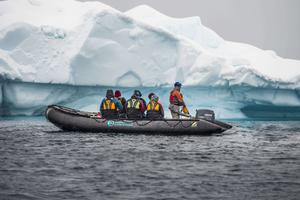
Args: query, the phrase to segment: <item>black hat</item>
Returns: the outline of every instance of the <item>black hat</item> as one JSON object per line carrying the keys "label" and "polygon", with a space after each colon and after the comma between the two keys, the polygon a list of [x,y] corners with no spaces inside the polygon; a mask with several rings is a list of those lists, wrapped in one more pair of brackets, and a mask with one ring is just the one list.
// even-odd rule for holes
{"label": "black hat", "polygon": [[134,96],[139,97],[143,96],[142,95],[142,93],[138,90],[134,90]]}
{"label": "black hat", "polygon": [[151,97],[154,95],[156,95],[152,92],[148,94],[149,101],[150,99],[151,101]]}
{"label": "black hat", "polygon": [[183,85],[179,82],[175,82],[174,85],[174,87],[181,87]]}
{"label": "black hat", "polygon": [[113,98],[114,97],[114,93],[113,90],[109,89],[108,89],[106,93],[106,97],[109,98]]}

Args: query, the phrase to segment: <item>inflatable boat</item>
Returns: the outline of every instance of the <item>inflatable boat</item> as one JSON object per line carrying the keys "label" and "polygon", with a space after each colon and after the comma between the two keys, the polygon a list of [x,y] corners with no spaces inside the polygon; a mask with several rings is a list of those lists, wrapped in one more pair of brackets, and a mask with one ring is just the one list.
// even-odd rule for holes
{"label": "inflatable boat", "polygon": [[161,119],[157,120],[141,119],[138,120],[122,118],[116,119],[106,119],[99,117],[96,112],[86,112],[56,105],[49,105],[45,113],[47,119],[56,126],[65,131],[93,132],[110,133],[119,133],[142,134],[174,135],[204,135],[223,132],[231,128],[232,126],[223,122],[214,119],[214,115],[213,111],[207,110],[197,110],[196,118],[190,119]]}

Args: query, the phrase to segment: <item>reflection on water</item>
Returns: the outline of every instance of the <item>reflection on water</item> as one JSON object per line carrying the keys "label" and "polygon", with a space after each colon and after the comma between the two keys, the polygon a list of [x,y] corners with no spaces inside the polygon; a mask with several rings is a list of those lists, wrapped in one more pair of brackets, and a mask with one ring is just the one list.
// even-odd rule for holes
{"label": "reflection on water", "polygon": [[300,122],[275,122],[255,121],[233,122],[235,127],[221,135],[207,136],[160,136],[63,132],[46,121],[33,119],[19,120],[0,120],[0,199],[202,199],[296,199],[300,197]]}

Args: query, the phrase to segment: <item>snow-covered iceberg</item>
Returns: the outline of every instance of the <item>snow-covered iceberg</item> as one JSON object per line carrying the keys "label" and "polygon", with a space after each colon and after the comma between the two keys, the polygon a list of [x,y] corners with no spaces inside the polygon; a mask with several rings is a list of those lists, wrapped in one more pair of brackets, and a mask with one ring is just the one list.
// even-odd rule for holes
{"label": "snow-covered iceberg", "polygon": [[99,2],[82,2],[71,0],[7,0],[0,2],[0,96],[1,105],[0,113],[5,115],[24,114],[28,115],[40,114],[47,104],[58,103],[86,110],[95,110],[107,87],[120,88],[124,91],[125,96],[129,97],[133,87],[141,89],[145,93],[152,90],[160,94],[167,108],[168,94],[170,88],[175,80],[183,82],[187,102],[191,105],[191,109],[200,108],[211,108],[216,110],[218,118],[239,118],[261,116],[261,112],[265,110],[273,115],[276,110],[281,109],[279,116],[290,116],[291,110],[293,117],[300,104],[300,61],[280,58],[275,52],[262,50],[250,45],[226,41],[213,31],[202,24],[199,17],[193,17],[180,19],[168,17],[145,5],[139,6],[124,13]]}

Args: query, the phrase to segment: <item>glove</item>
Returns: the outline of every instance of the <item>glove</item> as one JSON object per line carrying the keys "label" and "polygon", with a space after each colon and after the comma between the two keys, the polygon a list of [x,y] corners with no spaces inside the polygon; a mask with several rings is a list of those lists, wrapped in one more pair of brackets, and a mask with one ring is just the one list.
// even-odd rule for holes
{"label": "glove", "polygon": [[189,112],[186,106],[183,106],[182,111],[184,113],[189,115]]}

